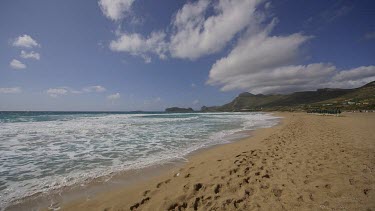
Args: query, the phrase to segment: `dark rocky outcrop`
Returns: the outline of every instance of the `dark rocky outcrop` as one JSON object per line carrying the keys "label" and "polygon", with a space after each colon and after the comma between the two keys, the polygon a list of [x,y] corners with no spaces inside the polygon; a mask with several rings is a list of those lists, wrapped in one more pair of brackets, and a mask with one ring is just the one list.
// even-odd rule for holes
{"label": "dark rocky outcrop", "polygon": [[173,107],[165,109],[165,112],[174,113],[188,113],[193,112],[195,111],[191,108],[182,108],[176,107]]}

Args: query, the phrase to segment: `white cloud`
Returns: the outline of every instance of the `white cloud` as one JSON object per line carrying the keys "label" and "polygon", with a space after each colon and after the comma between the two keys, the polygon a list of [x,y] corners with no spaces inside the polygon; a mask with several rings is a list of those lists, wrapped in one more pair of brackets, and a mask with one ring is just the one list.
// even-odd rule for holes
{"label": "white cloud", "polygon": [[147,55],[150,53],[156,54],[162,59],[166,58],[167,47],[167,43],[164,41],[165,37],[165,32],[154,32],[149,36],[145,38],[141,35],[136,33],[134,34],[122,34],[115,40],[111,41],[109,46],[112,51],[122,52],[126,52],[132,55],[137,56],[141,56],[145,61],[147,63],[151,62],[151,58]]}
{"label": "white cloud", "polygon": [[375,80],[375,66],[361,67],[348,70],[341,70],[341,71],[331,64],[319,63],[312,63],[314,64],[302,65],[291,65],[276,67],[269,69],[264,69],[261,71],[254,73],[250,72],[242,75],[234,75],[230,78],[226,78],[225,82],[222,86],[223,91],[238,89],[248,91],[255,94],[262,93],[286,93],[298,91],[314,90],[318,88],[353,88],[358,87]]}
{"label": "white cloud", "polygon": [[322,88],[320,85],[322,85],[326,82],[327,78],[334,74],[336,68],[329,64],[317,63],[306,65],[293,65],[276,67],[271,69],[265,69],[260,72],[256,73],[249,73],[249,74],[240,76],[237,81],[229,81],[221,90],[241,89],[245,89],[255,94],[260,93],[282,93],[294,91],[311,90],[311,89]]}
{"label": "white cloud", "polygon": [[114,21],[117,21],[123,18],[126,14],[126,13],[130,11],[131,7],[135,0],[99,0],[99,2],[98,3],[104,15],[108,18]]}
{"label": "white cloud", "polygon": [[195,88],[196,86],[195,82],[194,84],[193,82],[191,85],[192,88]]}
{"label": "white cloud", "polygon": [[22,89],[19,87],[10,87],[8,88],[0,88],[0,94],[14,94],[22,92]]}
{"label": "white cloud", "polygon": [[[243,30],[255,21],[260,18],[255,11],[256,7],[261,1],[259,0],[244,0],[240,1],[236,0],[222,0],[211,2],[207,0],[199,0],[199,1],[185,4],[177,13],[172,23],[173,24],[174,32],[171,37],[170,50],[172,57],[194,59],[217,52],[225,47],[229,41],[233,39],[235,35]],[[207,12],[212,6],[214,14],[207,17]]]}
{"label": "white cloud", "polygon": [[355,68],[350,70],[340,70],[333,65],[328,63],[316,63],[304,65],[298,65],[302,53],[301,48],[311,37],[297,33],[289,35],[279,36],[274,36],[270,35],[273,27],[278,23],[274,20],[260,31],[261,26],[258,22],[257,30],[247,31],[239,40],[228,55],[216,61],[211,68],[207,84],[221,86],[221,91],[238,90],[246,90],[255,94],[260,93],[281,93],[305,90],[313,90],[317,88],[331,87],[344,88],[350,88],[362,85],[375,79],[375,71],[373,66]]}
{"label": "white cloud", "polygon": [[[276,74],[281,76],[282,71],[287,71],[285,68],[276,70],[276,68],[284,66],[290,67],[298,58],[300,46],[310,38],[299,33],[286,36],[268,36],[276,21],[272,21],[264,30],[256,33],[248,33],[238,41],[237,45],[231,51],[228,56],[220,59],[213,64],[209,74],[209,79],[206,83],[213,85],[223,85],[222,90],[226,91],[236,89],[249,89],[254,88],[254,84],[261,84],[262,76],[273,76],[270,74]],[[295,72],[297,68],[291,68],[291,72]],[[306,68],[298,68],[302,70]]]}
{"label": "white cloud", "polygon": [[[221,51],[232,41],[236,41],[228,55],[216,61],[211,67],[207,84],[221,86],[221,90],[225,91],[238,89],[245,90],[255,93],[287,92],[328,87],[351,87],[362,85],[375,77],[373,73],[373,66],[355,68],[348,70],[341,70],[329,63],[316,63],[301,65],[303,54],[302,46],[313,37],[300,33],[277,35],[270,34],[278,21],[275,17],[269,24],[265,24],[272,16],[268,10],[273,7],[269,1],[257,0],[219,0],[215,1],[203,0],[197,0],[184,5],[171,20],[171,29],[164,32],[154,32],[147,36],[139,34],[117,33],[117,39],[112,41],[109,46],[112,51],[123,52],[142,57],[146,63],[151,62],[151,54],[158,55],[162,60],[168,56],[192,60]],[[351,9],[343,7],[332,16],[331,21],[345,14]],[[373,34],[369,34],[366,39],[372,39]]]}
{"label": "white cloud", "polygon": [[151,57],[150,57],[146,55],[145,55],[140,56],[144,59],[144,62],[148,64],[151,63],[152,60]]}
{"label": "white cloud", "polygon": [[19,69],[17,70],[21,69],[25,69],[27,66],[23,63],[18,60],[14,59],[10,62],[10,67],[14,69]]}
{"label": "white cloud", "polygon": [[334,81],[340,81],[338,82],[345,81],[350,81],[350,80],[354,81],[360,79],[371,77],[375,76],[375,66],[362,66],[360,67],[348,70],[344,70],[335,75],[333,78]]}
{"label": "white cloud", "polygon": [[50,96],[55,98],[60,96],[68,94],[69,90],[66,88],[51,88],[47,90],[47,94]]}
{"label": "white cloud", "polygon": [[22,49],[21,54],[20,56],[25,59],[33,59],[40,60],[40,54],[36,52],[33,51],[29,52],[23,50]]}
{"label": "white cloud", "polygon": [[197,100],[195,100],[191,103],[194,105],[196,105],[200,103],[200,101],[196,99]]}
{"label": "white cloud", "polygon": [[107,99],[112,101],[120,99],[121,96],[120,93],[117,93],[113,94],[109,95],[108,94]]}
{"label": "white cloud", "polygon": [[[158,55],[160,59],[165,59],[169,54],[173,57],[177,58],[194,59],[217,52],[224,48],[236,35],[254,23],[263,18],[255,12],[255,7],[263,0],[221,0],[211,2],[207,0],[199,0],[199,1],[186,3],[177,13],[173,18],[171,22],[172,26],[172,32],[168,36],[162,31],[154,32],[147,36],[136,33],[131,34],[127,33],[120,33],[117,39],[110,42],[109,46],[112,51],[123,52],[142,57],[146,63],[151,62],[150,54],[154,54]],[[208,10],[214,11],[213,15],[206,17]]]}
{"label": "white cloud", "polygon": [[106,90],[106,88],[102,86],[98,85],[94,86],[91,86],[83,88],[83,90],[81,91],[86,92],[96,92],[98,93],[107,91]]}
{"label": "white cloud", "polygon": [[30,48],[35,47],[40,47],[40,43],[39,45],[36,40],[34,40],[31,36],[24,34],[24,35],[17,37],[13,43],[13,46],[20,47]]}
{"label": "white cloud", "polygon": [[270,9],[272,6],[271,2],[266,2],[264,6],[265,9]]}

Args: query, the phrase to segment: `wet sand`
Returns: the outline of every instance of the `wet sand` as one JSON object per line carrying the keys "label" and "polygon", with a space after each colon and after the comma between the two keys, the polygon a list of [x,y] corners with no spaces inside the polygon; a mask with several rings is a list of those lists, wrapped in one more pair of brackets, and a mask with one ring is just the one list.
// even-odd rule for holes
{"label": "wet sand", "polygon": [[276,113],[284,118],[281,124],[272,128],[255,130],[252,137],[226,145],[219,146],[197,153],[189,158],[189,162],[181,167],[169,169],[160,176],[136,182],[127,187],[104,192],[90,199],[79,199],[63,206],[62,210],[194,210],[351,210],[375,210],[375,113],[344,113],[342,117],[328,116],[322,116],[300,113]]}

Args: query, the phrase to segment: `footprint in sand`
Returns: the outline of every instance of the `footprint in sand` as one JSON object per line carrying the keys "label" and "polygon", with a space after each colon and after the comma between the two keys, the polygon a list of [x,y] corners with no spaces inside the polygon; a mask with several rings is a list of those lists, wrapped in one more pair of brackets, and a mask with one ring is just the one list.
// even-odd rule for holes
{"label": "footprint in sand", "polygon": [[268,178],[269,180],[270,176],[267,174],[266,174],[261,177],[263,178]]}
{"label": "footprint in sand", "polygon": [[369,195],[368,194],[371,189],[364,189],[363,191],[365,195]]}
{"label": "footprint in sand", "polygon": [[150,193],[150,190],[146,190],[145,192],[144,190],[143,196],[147,196],[148,193]]}
{"label": "footprint in sand", "polygon": [[179,210],[182,210],[187,208],[187,203],[185,202],[181,203],[183,204],[175,203],[169,206],[168,210],[177,210],[175,209]]}
{"label": "footprint in sand", "polygon": [[219,193],[222,186],[221,184],[217,184],[214,190],[214,193],[217,194]]}
{"label": "footprint in sand", "polygon": [[138,203],[136,203],[130,207],[130,210],[135,210],[139,208],[140,206],[144,204],[150,200],[150,197],[148,197],[143,199],[142,200],[142,201]]}
{"label": "footprint in sand", "polygon": [[172,179],[168,179],[162,182],[158,183],[156,187],[159,188],[164,184],[168,184],[171,180]]}
{"label": "footprint in sand", "polygon": [[200,183],[198,183],[194,185],[194,190],[197,191],[198,191],[204,186]]}
{"label": "footprint in sand", "polygon": [[277,197],[279,197],[277,198],[281,197],[282,193],[282,190],[280,189],[272,189],[273,194]]}

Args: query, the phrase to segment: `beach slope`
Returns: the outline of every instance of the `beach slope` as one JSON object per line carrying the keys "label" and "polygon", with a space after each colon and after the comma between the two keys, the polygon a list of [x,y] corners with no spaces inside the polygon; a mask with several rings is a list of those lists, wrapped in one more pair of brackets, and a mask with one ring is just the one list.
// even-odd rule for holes
{"label": "beach slope", "polygon": [[255,131],[252,137],[230,144],[219,146],[196,154],[189,158],[189,162],[181,168],[173,169],[162,175],[144,182],[137,183],[125,189],[103,193],[90,200],[80,200],[64,206],[62,210],[199,210],[323,210],[327,209],[352,210],[375,210],[375,113],[359,114],[344,113],[342,117],[312,115],[296,113],[279,113],[276,115],[284,117],[281,124],[275,127]]}

